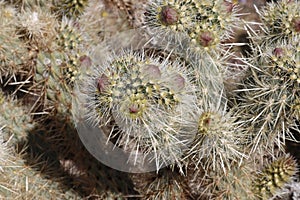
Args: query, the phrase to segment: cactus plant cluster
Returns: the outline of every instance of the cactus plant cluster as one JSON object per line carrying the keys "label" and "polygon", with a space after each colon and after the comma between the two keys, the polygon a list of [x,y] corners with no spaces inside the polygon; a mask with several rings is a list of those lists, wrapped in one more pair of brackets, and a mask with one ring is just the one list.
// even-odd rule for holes
{"label": "cactus plant cluster", "polygon": [[185,120],[185,116],[188,116],[196,103],[196,99],[194,93],[194,89],[187,76],[182,63],[170,62],[166,60],[162,63],[157,58],[147,57],[144,52],[140,53],[124,52],[123,55],[113,56],[106,62],[97,67],[91,72],[91,76],[87,78],[87,85],[82,86],[87,89],[85,92],[88,97],[86,101],[87,113],[87,118],[95,125],[100,126],[111,123],[117,124],[111,131],[120,133],[116,135],[111,134],[108,139],[117,138],[117,146],[122,146],[126,149],[130,146],[131,150],[135,152],[143,151],[149,153],[153,151],[157,164],[167,163],[171,160],[178,160],[178,156],[181,152],[180,147],[188,143],[188,135],[192,135],[192,128],[180,123]]}
{"label": "cactus plant cluster", "polygon": [[[177,44],[181,44],[185,47],[197,49],[199,51],[207,50],[214,47],[219,47],[222,42],[231,37],[232,31],[237,24],[237,8],[233,2],[227,1],[201,1],[203,2],[195,1],[163,1],[157,0],[151,2],[145,15],[145,27],[151,35],[155,35],[157,38],[166,38]],[[183,45],[188,42],[187,46]]]}
{"label": "cactus plant cluster", "polygon": [[[75,191],[71,189],[65,190],[61,188],[59,183],[53,179],[52,180],[42,176],[43,175],[32,169],[33,166],[28,165],[22,157],[21,153],[16,153],[13,148],[10,147],[9,142],[5,142],[1,138],[1,165],[0,163],[1,173],[0,190],[1,198],[8,199],[45,199],[43,198],[52,199],[76,199],[77,195]],[[49,164],[51,163],[40,163],[43,165]],[[38,161],[38,158],[35,160]]]}
{"label": "cactus plant cluster", "polygon": [[[141,2],[134,0],[64,0],[60,1],[20,0],[10,1],[0,0],[0,128],[0,199],[229,199],[274,199],[299,198],[299,178],[297,153],[289,152],[289,144],[299,148],[300,80],[300,2],[296,0],[271,1],[253,9],[258,21],[247,21],[249,13],[242,13],[245,1],[223,0],[145,0]],[[127,161],[129,171],[121,172],[117,161],[107,167],[97,155],[109,155],[108,144],[129,157]],[[234,42],[238,31],[247,32],[247,43]],[[83,140],[82,133],[87,138],[96,138],[102,133],[101,148],[96,141]],[[95,131],[81,132],[80,127],[82,121]],[[242,53],[237,50],[247,46]],[[227,73],[237,73],[230,78]]]}
{"label": "cactus plant cluster", "polygon": [[[240,119],[248,125],[249,143],[253,151],[273,152],[274,148],[282,148],[286,140],[290,140],[297,141],[298,121],[297,107],[299,87],[298,82],[299,54],[299,41],[300,31],[293,24],[299,13],[299,1],[281,1],[276,4],[268,4],[261,15],[262,21],[262,33],[257,33],[249,30],[253,42],[250,57],[244,60],[250,67],[249,77],[243,82],[244,86],[240,90],[242,91],[239,97],[240,106],[244,109],[240,110],[246,114]],[[285,25],[279,20],[286,20],[290,22],[290,25]],[[279,17],[273,13],[274,10],[283,15]]]}

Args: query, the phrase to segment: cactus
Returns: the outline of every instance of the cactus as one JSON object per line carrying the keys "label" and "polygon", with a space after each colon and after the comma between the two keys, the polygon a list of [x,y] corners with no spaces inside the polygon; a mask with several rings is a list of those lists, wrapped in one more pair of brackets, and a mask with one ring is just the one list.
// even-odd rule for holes
{"label": "cactus", "polygon": [[7,144],[16,145],[18,141],[25,140],[29,131],[33,128],[35,124],[33,121],[32,117],[30,116],[28,107],[27,107],[23,105],[15,99],[11,97],[6,97],[1,91],[0,96],[1,101],[0,104],[0,110],[1,114],[0,117],[1,135],[2,133],[1,138],[5,141],[9,141],[9,143]]}
{"label": "cactus", "polygon": [[70,113],[72,108],[72,89],[75,81],[80,75],[81,62],[85,61],[85,55],[83,54],[81,49],[84,47],[79,30],[75,28],[74,21],[66,18],[63,18],[60,25],[60,29],[56,31],[56,40],[54,41],[43,51],[38,52],[36,60],[36,65],[34,70],[32,86],[28,88],[29,95],[33,94],[37,97],[32,104],[33,105],[31,110],[34,112],[47,114],[59,112],[60,113]]}
{"label": "cactus", "polygon": [[276,193],[277,193],[284,188],[285,184],[289,183],[293,178],[297,171],[297,165],[294,159],[291,157],[287,155],[287,156],[280,157],[276,160],[271,163],[270,163],[263,169],[261,173],[258,174],[256,179],[253,184],[253,189],[258,199],[268,199],[276,195]]}
{"label": "cactus", "polygon": [[88,3],[88,1],[86,0],[66,0],[62,1],[54,1],[53,10],[61,16],[66,16],[72,18],[76,18],[81,15],[84,11]]}
{"label": "cactus", "polygon": [[[261,23],[251,21],[240,24],[240,8],[237,1],[223,0],[204,1],[188,0],[119,0],[82,0],[72,1],[16,0],[8,1],[0,0],[0,75],[1,87],[0,102],[0,174],[0,199],[133,199],[271,199],[298,198],[296,189],[298,185],[296,160],[289,156],[277,157],[290,150],[289,145],[296,145],[299,138],[299,54],[299,0],[268,1],[265,7],[255,7]],[[113,150],[121,150],[128,164],[130,172],[146,172],[150,164],[154,172],[137,174],[123,173],[105,166],[92,155],[109,151],[108,142],[114,146]],[[81,120],[87,120],[88,125],[100,131],[104,138],[100,146],[93,146],[90,150],[80,132]],[[235,41],[250,42],[248,52],[235,52],[239,45]],[[232,38],[241,27],[250,36],[239,41]],[[100,136],[88,131],[85,136],[90,139]],[[243,66],[247,70],[243,75],[237,74]],[[113,161],[115,155],[109,155]]]}
{"label": "cactus", "polygon": [[93,45],[97,45],[104,40],[106,40],[116,34],[130,29],[132,28],[128,22],[126,18],[126,13],[123,11],[116,8],[116,6],[108,5],[104,2],[95,0],[90,0],[84,12],[78,20],[79,26],[81,27],[85,37],[87,37],[89,41],[89,44]]}
{"label": "cactus", "polygon": [[[9,147],[8,143],[3,143],[1,138],[0,149],[1,147],[0,170],[1,168],[0,188],[0,198],[7,199],[22,199],[26,198],[37,199],[41,199],[46,198],[51,199],[55,198],[64,199],[77,198],[75,192],[71,190],[67,191],[62,190],[57,182],[48,179],[40,174],[32,168],[33,166],[28,165],[22,158],[22,155],[15,153],[11,146]],[[40,158],[36,158],[35,162],[39,162],[38,159]],[[0,136],[2,138],[2,133],[1,131]],[[44,165],[47,163],[43,163]]]}
{"label": "cactus", "polygon": [[3,82],[2,78],[8,78],[8,79],[12,78],[16,79],[17,74],[21,76],[26,76],[26,72],[24,75],[23,73],[30,63],[31,55],[28,50],[26,44],[21,41],[21,36],[17,33],[16,24],[17,20],[15,14],[16,16],[16,10],[11,6],[0,0],[0,15],[1,19],[0,26],[0,70],[1,82]]}
{"label": "cactus", "polygon": [[221,171],[217,170],[206,170],[200,167],[196,169],[194,165],[190,165],[188,168],[188,175],[184,178],[188,186],[188,191],[193,195],[194,199],[222,199],[229,200],[233,199],[250,200],[255,200],[256,198],[255,193],[251,189],[251,185],[255,177],[253,173],[256,168],[252,161],[245,161],[242,163],[238,163],[232,164],[232,168],[225,173]]}
{"label": "cactus", "polygon": [[124,52],[123,54],[113,56],[102,63],[94,63],[95,67],[91,74],[83,79],[87,84],[82,86],[83,92],[88,97],[84,102],[88,108],[87,113],[87,117],[91,123],[97,126],[104,126],[112,122],[116,124],[111,133],[118,130],[120,135],[109,134],[108,139],[117,138],[117,146],[124,145],[125,150],[133,144],[132,151],[140,151],[147,154],[155,151],[154,159],[158,163],[157,167],[174,159],[178,160],[176,151],[180,153],[180,149],[184,142],[180,142],[180,138],[182,139],[191,134],[181,126],[181,117],[188,116],[189,109],[194,105],[195,97],[192,90],[194,90],[184,70],[180,68],[184,63],[166,61],[162,63],[156,57],[148,57],[143,53]]}
{"label": "cactus", "polygon": [[172,199],[176,200],[187,199],[191,198],[187,191],[187,187],[183,178],[180,174],[174,173],[169,169],[165,168],[157,174],[152,172],[153,173],[139,174],[134,174],[131,176],[134,181],[136,190],[141,194],[141,199],[153,200],[160,199]]}
{"label": "cactus", "polygon": [[57,19],[55,15],[54,15],[44,8],[38,7],[31,8],[30,7],[20,11],[17,21],[18,32],[29,46],[34,49],[43,50],[49,48],[52,44],[53,40],[55,40],[59,24]]}
{"label": "cactus", "polygon": [[222,171],[225,173],[231,170],[231,166],[242,161],[241,160],[246,157],[246,156],[242,148],[243,138],[240,131],[235,123],[235,117],[231,116],[223,110],[219,110],[214,108],[208,108],[207,110],[199,111],[195,116],[196,121],[194,122],[193,126],[197,129],[196,134],[191,144],[189,150],[185,154],[187,160],[191,159],[194,164],[196,169],[198,166],[206,170]]}
{"label": "cactus", "polygon": [[68,111],[68,106],[70,109],[71,103],[71,98],[70,94],[71,89],[67,86],[66,80],[60,78],[62,75],[62,68],[61,66],[64,61],[64,54],[58,53],[60,52],[55,52],[50,54],[45,52],[41,52],[38,56],[37,69],[35,76],[35,82],[34,86],[31,90],[37,94],[39,98],[37,99],[33,108],[35,112],[40,111],[36,109],[41,109],[45,112],[51,113],[57,110],[60,112],[64,112]]}
{"label": "cactus", "polygon": [[233,29],[237,27],[237,18],[239,14],[237,12],[237,7],[235,3],[227,1],[203,1],[200,3],[196,1],[178,1],[151,1],[147,7],[144,17],[145,18],[143,28],[150,38],[150,44],[156,48],[165,49],[176,54],[190,64],[188,67],[192,74],[200,91],[198,93],[203,99],[210,98],[211,100],[218,99],[218,93],[222,92],[224,85],[224,81],[230,58],[235,57],[231,48],[237,44],[230,44],[226,43],[232,36]]}
{"label": "cactus", "polygon": [[300,8],[300,2],[297,0],[282,0],[276,3],[272,2],[273,3],[268,3],[266,7],[262,11],[258,11],[262,22],[262,28],[266,34],[255,38],[264,44],[264,41],[270,42],[284,39],[290,39],[295,36],[299,37],[300,33],[300,20],[299,16]]}
{"label": "cactus", "polygon": [[248,127],[249,142],[253,152],[257,149],[269,151],[274,149],[274,144],[282,148],[286,140],[296,141],[296,137],[292,130],[298,130],[296,120],[299,117],[297,113],[298,98],[298,84],[299,52],[299,44],[296,39],[293,39],[295,46],[286,40],[282,40],[275,43],[267,44],[263,47],[255,45],[253,49],[253,57],[249,59],[251,71],[249,77],[244,83],[244,88],[241,89],[242,93],[239,98],[242,102],[239,108],[241,112],[246,113],[239,121]]}
{"label": "cactus", "polygon": [[193,24],[193,14],[195,14],[195,3],[193,2],[185,1],[181,2],[176,0],[174,1],[151,1],[145,14],[145,28],[148,28],[151,35],[157,36],[162,38],[170,36],[169,40],[172,40],[172,37],[177,36],[173,34],[177,33],[179,38],[175,38],[176,42],[180,41],[180,37],[181,33],[186,34],[188,30]]}
{"label": "cactus", "polygon": [[[150,3],[144,17],[145,19],[144,28],[155,41],[154,43],[162,48],[169,47],[179,54],[183,54],[184,57],[191,53],[195,53],[201,57],[209,56],[214,57],[219,55],[228,53],[222,43],[231,38],[233,28],[237,26],[237,8],[235,4],[229,1],[218,0],[214,1],[202,1],[201,3],[193,0],[181,1],[176,0],[172,1],[157,0]],[[168,42],[164,42],[165,39]]]}

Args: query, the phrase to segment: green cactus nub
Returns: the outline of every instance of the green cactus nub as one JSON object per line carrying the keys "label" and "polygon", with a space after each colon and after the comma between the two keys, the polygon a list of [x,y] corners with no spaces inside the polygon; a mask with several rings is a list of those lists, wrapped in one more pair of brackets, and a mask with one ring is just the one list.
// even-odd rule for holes
{"label": "green cactus nub", "polygon": [[290,182],[297,171],[297,165],[295,160],[290,156],[284,156],[286,157],[281,157],[279,158],[275,161],[266,166],[258,176],[254,182],[254,187],[253,189],[259,198],[263,200],[268,199],[276,195],[285,185],[286,184]]}

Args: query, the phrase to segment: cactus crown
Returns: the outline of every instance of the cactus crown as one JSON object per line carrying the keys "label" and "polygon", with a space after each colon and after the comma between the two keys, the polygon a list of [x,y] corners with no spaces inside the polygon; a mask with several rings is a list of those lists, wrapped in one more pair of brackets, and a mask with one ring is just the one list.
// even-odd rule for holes
{"label": "cactus crown", "polygon": [[272,197],[281,190],[284,186],[286,184],[290,182],[297,171],[297,165],[294,159],[290,156],[285,156],[279,158],[273,162],[267,165],[257,177],[257,178],[254,182],[254,191],[260,199],[268,199]]}
{"label": "cactus crown", "polygon": [[300,27],[299,29],[300,20],[299,16],[300,10],[300,2],[296,0],[295,1],[287,0],[282,0],[275,3],[269,3],[263,11],[258,13],[261,15],[262,22],[264,25],[264,29],[267,33],[266,37],[271,39],[267,41],[273,41],[279,39],[289,39],[295,36],[299,37],[300,33]]}

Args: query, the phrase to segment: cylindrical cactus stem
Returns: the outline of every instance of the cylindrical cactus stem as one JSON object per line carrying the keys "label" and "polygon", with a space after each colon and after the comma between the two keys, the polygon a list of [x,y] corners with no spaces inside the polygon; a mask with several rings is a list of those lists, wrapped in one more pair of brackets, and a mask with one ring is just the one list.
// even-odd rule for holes
{"label": "cylindrical cactus stem", "polygon": [[71,98],[71,92],[72,88],[68,85],[67,81],[67,77],[63,73],[63,65],[66,61],[65,60],[65,54],[60,52],[46,53],[48,52],[40,52],[37,59],[36,72],[34,79],[33,85],[30,89],[31,92],[36,94],[38,97],[34,103],[33,112],[40,112],[51,113],[57,111],[61,113],[70,111],[72,102]]}
{"label": "cylindrical cactus stem", "polygon": [[76,27],[76,23],[75,20],[67,18],[68,17],[63,17],[61,21],[58,37],[57,35],[58,43],[58,45],[64,50],[67,52],[70,51],[71,53],[79,51],[82,46],[83,41],[82,37],[82,33],[80,31],[79,27]]}
{"label": "cylindrical cactus stem", "polygon": [[15,99],[12,97],[8,96],[8,97],[4,95],[2,91],[0,93],[0,113],[1,111],[0,120],[0,124],[2,136],[1,136],[5,141],[9,141],[9,145],[11,146],[18,145],[16,144],[22,140],[26,140],[27,135],[29,131],[30,131],[34,128],[35,124],[29,112],[29,108],[23,105]]}
{"label": "cylindrical cactus stem", "polygon": [[[33,168],[37,166],[32,166],[23,160],[23,155],[16,153],[12,147],[9,147],[8,143],[4,143],[0,138],[1,143],[0,144],[1,153],[0,162],[0,172],[1,176],[0,181],[0,198],[3,199],[44,199],[44,198],[51,199],[80,199],[80,196],[74,191],[70,189],[68,190],[63,190],[60,185],[54,177],[49,177],[47,178],[33,169]],[[47,169],[48,166],[46,166],[47,162],[43,162],[38,156],[33,162],[39,163],[39,165],[45,165],[42,169]],[[2,138],[2,130],[0,136]],[[23,152],[22,150],[19,151]]]}
{"label": "cylindrical cactus stem", "polygon": [[90,62],[90,58],[82,53],[83,43],[80,32],[75,26],[74,21],[66,18],[62,18],[61,26],[56,39],[50,46],[50,50],[40,51],[37,55],[35,70],[35,73],[33,77],[33,84],[29,90],[32,93],[37,97],[36,101],[32,103],[34,106],[33,111],[37,112],[54,113],[52,112],[70,113],[72,106],[72,91],[75,81],[80,77],[81,67],[85,68],[89,68]]}
{"label": "cylindrical cactus stem", "polygon": [[275,146],[283,149],[286,140],[296,141],[299,128],[296,121],[299,120],[299,109],[298,111],[300,74],[299,67],[300,59],[299,42],[296,36],[290,40],[281,40],[275,43],[269,43],[263,46],[253,45],[253,57],[248,58],[246,63],[248,63],[250,68],[249,75],[244,82],[239,94],[240,105],[237,107],[241,113],[239,122],[243,123],[246,131],[245,135],[248,135],[248,143],[253,152],[257,150],[268,154],[274,151]]}
{"label": "cylindrical cactus stem", "polygon": [[219,97],[220,101],[220,105],[209,104],[209,102],[203,102],[205,105],[199,105],[198,110],[195,110],[194,117],[194,124],[192,125],[195,129],[196,134],[190,145],[188,150],[185,154],[185,159],[186,163],[193,163],[197,167],[203,168],[205,170],[212,170],[226,173],[231,170],[231,165],[242,161],[246,156],[245,151],[242,149],[243,139],[242,133],[236,124],[236,117],[232,115],[226,109],[226,101],[221,103],[223,97]]}

